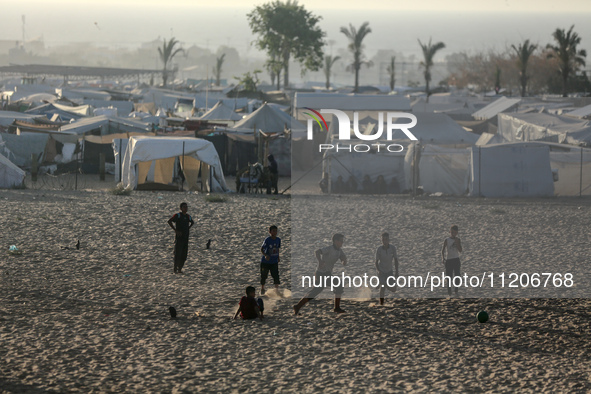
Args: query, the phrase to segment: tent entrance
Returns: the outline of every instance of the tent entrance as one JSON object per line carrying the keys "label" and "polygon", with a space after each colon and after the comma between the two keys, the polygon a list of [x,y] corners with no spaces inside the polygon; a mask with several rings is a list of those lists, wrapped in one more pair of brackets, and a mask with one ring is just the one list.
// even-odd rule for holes
{"label": "tent entrance", "polygon": [[137,190],[156,190],[179,191],[187,190],[204,191],[209,190],[210,180],[210,166],[203,162],[192,157],[186,156],[180,156],[137,163],[138,185]]}

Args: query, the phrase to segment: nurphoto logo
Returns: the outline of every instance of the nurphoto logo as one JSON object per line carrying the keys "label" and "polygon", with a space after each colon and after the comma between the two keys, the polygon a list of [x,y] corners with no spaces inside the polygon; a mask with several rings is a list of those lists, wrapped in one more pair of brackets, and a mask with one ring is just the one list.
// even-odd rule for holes
{"label": "nurphoto logo", "polygon": [[[351,140],[351,121],[349,117],[345,112],[335,109],[322,109],[319,111],[306,107],[305,109],[311,111],[303,113],[311,117],[307,123],[307,140],[313,140],[313,125],[314,121],[318,124],[321,130],[328,130],[327,122],[321,114],[331,114],[337,117],[339,131],[338,136],[339,141]],[[410,140],[414,141],[418,140],[409,129],[417,125],[417,119],[415,115],[409,113],[399,112],[386,112],[386,139],[392,142],[394,131],[399,130],[403,132]],[[368,152],[374,147],[379,153],[381,148],[386,148],[387,151],[393,153],[402,152],[403,146],[399,144],[391,144],[389,145],[381,143],[367,144],[342,145],[336,144],[319,144],[319,151],[329,151]],[[356,138],[363,141],[374,141],[380,139],[384,132],[384,112],[378,112],[378,127],[376,132],[372,134],[365,134],[359,131],[359,116],[358,112],[353,112],[353,132]],[[410,123],[393,123],[401,119],[410,119]]]}

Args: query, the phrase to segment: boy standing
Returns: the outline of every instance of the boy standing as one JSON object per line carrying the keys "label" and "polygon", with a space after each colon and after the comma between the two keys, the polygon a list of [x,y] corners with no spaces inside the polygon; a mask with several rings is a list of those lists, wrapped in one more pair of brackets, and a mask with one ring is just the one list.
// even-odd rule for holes
{"label": "boy standing", "polygon": [[442,261],[445,267],[445,274],[450,277],[452,283],[448,287],[448,293],[450,297],[452,293],[451,288],[453,286],[455,290],[455,294],[458,295],[458,288],[453,285],[453,277],[460,276],[460,271],[461,265],[459,255],[462,252],[461,239],[457,236],[459,231],[458,226],[454,225],[450,229],[450,237],[445,238],[441,252],[442,257]]}
{"label": "boy standing", "polygon": [[246,296],[243,296],[240,301],[238,309],[234,317],[235,320],[240,312],[242,319],[255,319],[258,317],[262,322],[263,316],[264,306],[263,302],[261,298],[255,298],[255,288],[249,285],[246,289]]}
{"label": "boy standing", "polygon": [[[346,266],[347,260],[346,256],[341,248],[342,248],[344,241],[344,234],[333,234],[332,245],[318,250],[315,253],[318,262],[318,266],[315,275],[315,282],[326,286],[326,282],[324,279],[331,276],[334,265],[337,260],[341,260],[343,265]],[[325,286],[319,286],[314,288],[301,299],[298,304],[293,307],[295,315],[297,315],[302,307],[312,299],[319,295],[323,290]],[[345,311],[340,308],[340,301],[344,290],[342,286],[334,288],[335,297],[334,302],[334,312],[339,313],[344,313]]]}
{"label": "boy standing", "polygon": [[[382,246],[378,247],[377,252],[376,250],[375,264],[379,280],[380,292],[380,305],[384,305],[385,288],[392,292],[396,291],[395,283],[388,284],[388,278],[398,277],[398,263],[397,254],[395,246],[389,244],[389,234],[385,231],[382,235]],[[391,283],[394,279],[390,279]],[[394,267],[393,266],[392,262],[394,262]],[[395,273],[393,269],[395,267]]]}
{"label": "boy standing", "polygon": [[[194,224],[192,217],[187,213],[188,209],[187,202],[180,203],[181,212],[174,215],[168,221],[169,226],[175,231],[174,263],[174,268],[173,270],[175,274],[182,274],[182,269],[187,258],[189,238],[189,230]],[[172,224],[175,223],[176,227]]]}
{"label": "boy standing", "polygon": [[281,239],[277,236],[278,230],[277,226],[273,225],[269,229],[270,236],[265,239],[261,247],[261,251],[262,255],[260,267],[261,281],[261,295],[265,295],[265,285],[269,272],[273,278],[276,291],[278,291],[278,287],[280,282],[278,271],[278,264],[280,260],[279,255],[279,250],[281,246]]}

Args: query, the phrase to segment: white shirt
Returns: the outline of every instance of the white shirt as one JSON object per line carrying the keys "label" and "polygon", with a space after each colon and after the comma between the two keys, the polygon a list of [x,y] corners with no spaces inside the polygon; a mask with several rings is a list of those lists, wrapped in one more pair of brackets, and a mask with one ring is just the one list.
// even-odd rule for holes
{"label": "white shirt", "polygon": [[447,253],[447,257],[446,257],[448,260],[451,259],[459,258],[459,252],[456,246],[455,242],[456,238],[458,241],[459,239],[457,236],[454,240],[454,238],[448,237],[447,239],[446,237]]}
{"label": "white shirt", "polygon": [[331,273],[335,264],[338,259],[343,260],[347,259],[342,249],[336,250],[333,245],[320,249],[321,257],[317,270],[324,273]]}
{"label": "white shirt", "polygon": [[395,246],[391,244],[389,244],[387,249],[384,249],[383,245],[379,247],[376,252],[376,260],[379,271],[386,273],[393,271],[393,260],[397,258],[397,254]]}

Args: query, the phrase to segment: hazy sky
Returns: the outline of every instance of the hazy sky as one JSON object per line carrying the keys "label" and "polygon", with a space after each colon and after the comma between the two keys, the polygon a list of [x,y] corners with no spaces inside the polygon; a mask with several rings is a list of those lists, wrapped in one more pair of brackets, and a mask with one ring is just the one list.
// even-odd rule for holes
{"label": "hazy sky", "polygon": [[[348,9],[365,10],[372,9],[376,10],[437,11],[476,11],[480,12],[489,11],[519,12],[536,10],[542,12],[591,12],[591,2],[587,0],[568,0],[564,1],[548,0],[454,0],[450,1],[432,0],[410,0],[406,1],[394,0],[370,0],[366,1],[352,0],[300,0],[299,3],[310,9]],[[50,2],[46,0],[22,0],[12,5],[33,4],[45,7],[55,7],[61,5],[70,5],[83,4],[84,6],[93,5],[119,7],[122,3],[139,7],[162,7],[187,6],[198,9],[203,7],[216,8],[222,7],[231,8],[248,8],[265,3],[266,1],[223,0],[217,1],[176,0],[167,2],[159,0],[54,0]]]}
{"label": "hazy sky", "polygon": [[[446,43],[446,49],[441,54],[472,50],[501,49],[528,39],[543,46],[552,41],[551,33],[557,28],[567,29],[574,24],[575,30],[582,38],[581,48],[591,54],[591,0],[457,0],[451,1],[429,0],[319,0],[299,0],[307,9],[322,17],[320,26],[327,34],[326,39],[331,51],[346,47],[346,38],[338,30],[350,23],[357,26],[368,20],[373,31],[364,41],[369,55],[380,49],[390,49],[405,53],[420,51],[416,40],[428,41],[429,37]],[[262,1],[221,0],[217,1],[181,0],[22,0],[18,1],[0,0],[4,5],[0,14],[0,38],[7,40],[20,40],[22,36],[22,16],[25,15],[25,36],[27,40],[43,36],[46,48],[74,42],[90,42],[117,47],[130,47],[159,38],[176,37],[186,46],[197,45],[215,51],[221,44],[236,47],[241,54],[255,55],[259,52],[250,45],[254,39],[249,29],[246,14]]]}

